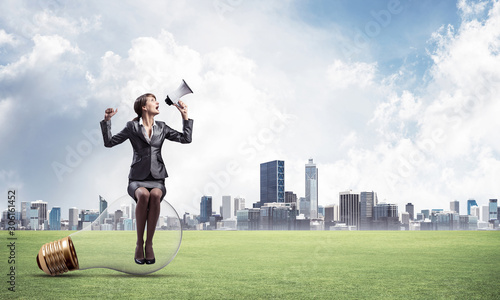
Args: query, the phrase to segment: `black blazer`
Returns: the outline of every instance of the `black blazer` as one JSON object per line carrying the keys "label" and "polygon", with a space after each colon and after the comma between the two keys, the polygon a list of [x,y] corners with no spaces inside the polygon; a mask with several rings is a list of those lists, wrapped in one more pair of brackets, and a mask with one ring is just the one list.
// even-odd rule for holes
{"label": "black blazer", "polygon": [[129,179],[136,180],[143,180],[151,173],[154,178],[161,179],[168,177],[168,175],[161,154],[161,149],[165,139],[182,143],[190,143],[192,136],[193,119],[183,120],[183,133],[179,132],[171,128],[163,122],[159,121],[155,121],[157,126],[151,138],[151,143],[148,143],[142,132],[138,121],[129,121],[123,130],[116,135],[112,135],[111,130],[111,121],[102,120],[100,123],[105,147],[111,147],[120,144],[129,139],[133,148],[133,159],[129,175]]}

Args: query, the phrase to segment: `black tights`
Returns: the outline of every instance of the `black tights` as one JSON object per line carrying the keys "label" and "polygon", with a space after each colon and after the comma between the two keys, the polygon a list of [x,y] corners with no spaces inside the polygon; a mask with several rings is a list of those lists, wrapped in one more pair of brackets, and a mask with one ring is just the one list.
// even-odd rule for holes
{"label": "black tights", "polygon": [[[135,190],[135,196],[137,201],[136,212],[137,242],[135,258],[141,259],[143,258],[150,259],[154,258],[153,243],[153,238],[160,211],[160,204],[162,195],[162,191],[158,188],[154,188],[150,191],[143,187],[141,187]],[[147,234],[145,246],[145,258],[143,249],[144,241],[144,233],[147,222]]]}

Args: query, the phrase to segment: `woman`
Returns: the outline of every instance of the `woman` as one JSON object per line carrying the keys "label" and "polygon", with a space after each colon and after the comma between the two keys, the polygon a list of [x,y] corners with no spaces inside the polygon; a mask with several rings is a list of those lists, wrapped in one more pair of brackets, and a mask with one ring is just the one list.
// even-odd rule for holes
{"label": "woman", "polygon": [[[145,94],[135,100],[134,107],[137,117],[133,120],[128,122],[123,130],[115,135],[111,135],[111,119],[118,111],[111,108],[105,110],[104,120],[100,122],[105,147],[113,147],[129,139],[132,145],[134,154],[129,176],[128,194],[137,202],[136,209],[137,241],[134,261],[138,264],[155,264],[155,258],[153,248],[153,238],[160,211],[160,204],[166,193],[164,181],[168,175],[161,154],[161,149],[165,139],[182,143],[191,143],[193,120],[189,119],[187,107],[182,101],[175,105],[180,112],[183,120],[183,133],[179,132],[171,128],[161,121],[154,121],[154,117],[159,114],[159,104],[154,94]],[[144,231],[147,223],[147,238],[144,246]]]}

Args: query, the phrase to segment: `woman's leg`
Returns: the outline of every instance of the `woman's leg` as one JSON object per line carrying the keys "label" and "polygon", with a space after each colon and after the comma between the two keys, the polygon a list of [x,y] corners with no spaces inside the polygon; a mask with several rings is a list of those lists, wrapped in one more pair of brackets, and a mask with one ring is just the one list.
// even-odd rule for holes
{"label": "woman's leg", "polygon": [[148,209],[150,197],[150,193],[147,189],[143,187],[136,188],[135,195],[137,200],[136,211],[136,217],[137,239],[136,250],[135,254],[135,258],[140,259],[144,259],[144,247],[143,249],[144,241],[144,233],[147,219],[148,215]]}
{"label": "woman's leg", "polygon": [[145,247],[145,253],[146,251],[145,257],[150,260],[154,258],[153,243],[153,238],[155,231],[156,225],[159,217],[160,211],[160,205],[162,194],[163,194],[161,190],[157,188],[153,188],[150,193],[149,206],[149,210],[147,218],[147,237]]}

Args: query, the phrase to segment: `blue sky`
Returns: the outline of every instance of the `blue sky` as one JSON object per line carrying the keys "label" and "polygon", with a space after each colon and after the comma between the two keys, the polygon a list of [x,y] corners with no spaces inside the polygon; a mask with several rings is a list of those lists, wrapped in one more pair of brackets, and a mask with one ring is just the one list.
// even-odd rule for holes
{"label": "blue sky", "polygon": [[[354,191],[377,191],[380,200],[403,205],[412,201],[418,210],[428,208],[448,208],[451,200],[460,200],[464,210],[466,199],[475,198],[480,205],[500,196],[500,143],[496,137],[500,107],[496,98],[500,79],[499,67],[500,6],[497,1],[215,1],[106,1],[38,1],[36,5],[29,1],[2,1],[0,23],[0,184],[2,191],[14,186],[20,190],[19,201],[45,200],[51,206],[62,206],[63,218],[70,207],[97,208],[99,194],[111,201],[125,194],[132,151],[128,142],[109,150],[103,147],[98,124],[106,107],[118,108],[119,112],[113,119],[113,131],[117,132],[133,117],[132,102],[141,93],[153,92],[160,100],[184,78],[196,93],[185,98],[195,123],[193,143],[189,145],[166,144],[163,153],[170,176],[167,180],[167,200],[180,212],[198,213],[200,197],[205,194],[213,195],[216,211],[223,195],[245,197],[247,207],[259,200],[259,163],[277,159],[286,160],[286,189],[304,197],[304,168],[309,158],[314,158],[319,168],[319,205],[338,203],[338,193],[350,189]],[[179,113],[161,102],[159,119],[180,130],[181,125]]]}

